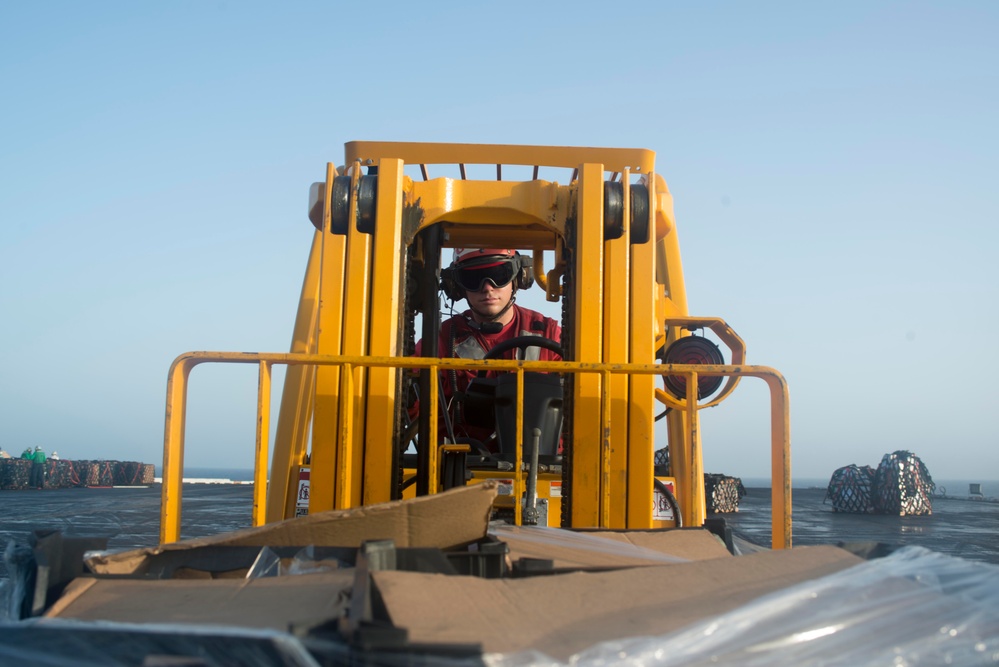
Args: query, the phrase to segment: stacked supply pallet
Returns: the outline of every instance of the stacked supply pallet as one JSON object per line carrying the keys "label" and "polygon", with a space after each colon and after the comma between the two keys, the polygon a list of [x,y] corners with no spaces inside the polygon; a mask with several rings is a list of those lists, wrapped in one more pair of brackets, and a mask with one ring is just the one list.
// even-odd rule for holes
{"label": "stacked supply pallet", "polygon": [[708,513],[727,513],[738,512],[739,502],[746,493],[740,478],[732,477],[721,474],[704,474],[706,504]]}
{"label": "stacked supply pallet", "polygon": [[[125,462],[105,460],[58,460],[48,459],[45,464],[45,475],[44,488],[134,486],[151,484],[154,480],[154,465],[130,461]],[[32,461],[17,458],[0,459],[0,490],[17,490],[29,488]]]}
{"label": "stacked supply pallet", "polygon": [[935,485],[924,463],[914,454],[904,449],[884,455],[876,471],[869,466],[849,465],[834,471],[827,488],[826,500],[831,500],[835,512],[888,514],[902,516],[932,515],[931,498]]}
{"label": "stacked supply pallet", "polygon": [[825,500],[831,500],[834,511],[848,513],[871,513],[875,511],[872,498],[872,491],[875,475],[874,469],[868,466],[851,465],[838,468],[833,474],[828,485]]}

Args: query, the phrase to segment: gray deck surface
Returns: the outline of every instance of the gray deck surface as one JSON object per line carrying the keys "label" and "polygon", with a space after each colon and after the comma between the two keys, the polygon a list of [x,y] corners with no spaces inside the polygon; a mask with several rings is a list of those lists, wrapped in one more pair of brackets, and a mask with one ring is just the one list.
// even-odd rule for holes
{"label": "gray deck surface", "polygon": [[[834,513],[829,504],[823,502],[825,489],[793,489],[793,545],[834,544],[841,542],[881,542],[892,546],[917,545],[948,554],[999,565],[999,504],[961,499],[934,498],[932,516],[901,517]],[[0,547],[11,537],[26,543],[32,529],[55,528],[70,536],[108,536],[110,548],[131,548],[158,544],[160,485],[143,488],[83,488],[0,492]],[[252,485],[184,485],[183,537],[195,537],[249,526],[251,521]],[[737,534],[766,547],[770,544],[770,489],[750,488],[740,503],[740,512],[722,515]]]}
{"label": "gray deck surface", "polygon": [[[880,542],[893,547],[916,545],[950,555],[999,565],[999,503],[963,499],[933,497],[932,502],[933,515],[904,517],[881,515],[862,515],[833,512],[830,503],[824,503],[825,489],[808,489],[792,490],[792,546],[852,542]],[[736,533],[762,545],[769,546],[771,533],[770,488],[749,488],[740,503],[740,512],[721,515]]]}

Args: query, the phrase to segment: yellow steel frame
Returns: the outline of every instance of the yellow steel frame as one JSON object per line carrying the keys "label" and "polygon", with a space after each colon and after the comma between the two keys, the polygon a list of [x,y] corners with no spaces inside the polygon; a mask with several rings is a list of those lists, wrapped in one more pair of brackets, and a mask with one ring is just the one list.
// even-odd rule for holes
{"label": "yellow steel frame", "polygon": [[[337,460],[337,430],[339,415],[341,372],[339,366],[317,366],[313,403],[313,409],[309,510],[313,512],[334,509],[337,486],[337,471],[342,462]],[[327,355],[341,355],[342,349],[345,303],[345,264],[347,248],[347,238],[325,232],[322,237],[318,299],[317,353]],[[324,231],[330,228],[331,189],[334,175],[332,166],[328,164],[324,210]],[[356,181],[358,173],[356,169],[352,177]]]}
{"label": "yellow steel frame", "polygon": [[[274,364],[311,365],[320,368],[338,368],[345,381],[338,407],[341,414],[353,415],[351,378],[355,367],[384,370],[429,368],[433,374],[447,368],[516,372],[518,396],[523,393],[523,373],[532,371],[570,373],[586,376],[596,374],[602,379],[599,401],[604,408],[601,412],[604,425],[609,417],[611,379],[620,374],[653,376],[665,373],[686,376],[688,391],[686,405],[689,429],[696,432],[696,396],[698,376],[758,377],[767,383],[771,394],[772,548],[789,548],[791,544],[791,492],[788,394],[785,379],[774,369],[760,366],[624,364],[496,360],[478,361],[458,359],[380,357],[376,356],[351,357],[304,354],[208,352],[192,352],[180,356],[172,364],[168,380],[164,448],[160,538],[162,543],[176,542],[181,535],[182,478],[188,385],[191,369],[202,363],[257,364],[260,371],[256,442],[255,481],[253,525],[262,525],[265,521],[262,498],[263,476],[267,469],[268,431],[270,408],[269,385],[265,378]],[[522,410],[517,409],[515,470],[521,470],[523,461]],[[701,525],[703,517],[681,502],[681,511],[685,525]],[[345,419],[341,436],[348,443],[352,438],[353,420]],[[514,498],[520,498],[525,488],[522,474],[515,477]],[[610,451],[602,448],[595,469],[606,469]],[[433,392],[430,398],[432,432],[436,432],[436,402]],[[431,465],[431,489],[439,488],[437,464]],[[691,433],[687,443],[698,443],[696,433]],[[685,456],[700,458],[697,451],[686,451]],[[516,509],[515,522],[520,524],[521,512]],[[286,511],[286,516],[294,511],[294,503]],[[686,483],[695,483],[692,472]]]}
{"label": "yellow steel frame", "polygon": [[[647,481],[653,478],[653,451],[655,447],[655,377],[643,375],[628,375],[628,430],[626,467],[627,471],[627,526],[633,528],[652,528],[652,520],[647,510],[653,503],[653,488]],[[631,308],[627,320],[630,324],[628,358],[629,363],[643,363],[655,358],[654,336],[656,328],[655,305],[657,288],[661,291],[662,287],[655,281],[655,243],[630,244],[629,282],[626,296]],[[650,201],[657,201],[654,186],[650,186]],[[630,206],[625,205],[625,210],[630,216]],[[628,174],[624,173],[624,182],[628,182]],[[629,193],[626,187],[626,202]]]}
{"label": "yellow steel frame", "polygon": [[[575,319],[570,324],[574,344],[558,371],[575,373],[571,450],[571,526],[651,528],[651,524],[655,401],[675,407],[667,422],[681,512],[687,525],[701,525],[705,513],[697,410],[719,403],[753,367],[744,366],[743,342],[719,319],[689,317],[671,196],[663,178],[654,172],[654,152],[638,149],[356,142],[347,144],[345,172],[327,166],[322,226],[313,243],[290,355],[259,355],[258,461],[266,461],[269,409],[265,409],[272,363],[289,363],[278,423],[270,496],[255,495],[254,523],[283,519],[293,512],[297,471],[306,461],[306,441],[311,418],[311,512],[388,501],[392,491],[394,432],[399,368],[470,368],[463,360],[410,360],[398,358],[404,254],[419,232],[434,224],[443,227],[447,247],[481,244],[534,249],[540,283],[551,301],[561,297],[560,277],[571,269]],[[652,364],[657,349],[692,325],[711,327],[733,351],[730,366],[670,367]],[[233,362],[232,358],[180,362],[171,374],[164,459],[164,527],[175,514],[179,532],[179,487],[172,476],[183,466],[173,410],[183,417],[185,403],[173,394],[175,384],[186,385],[190,365],[207,360]],[[649,242],[636,244],[631,234],[630,183],[634,175],[648,188],[654,234]],[[604,187],[607,172],[624,184],[623,235],[605,240]],[[357,230],[361,171],[363,166],[378,166],[378,182],[373,233]],[[353,198],[346,235],[330,234],[333,178],[347,174]],[[687,400],[678,400],[655,388],[655,377],[669,367],[689,376]],[[700,405],[694,399],[698,375],[728,375],[724,390],[713,401]],[[568,186],[537,179],[538,165],[574,169]],[[535,165],[534,181],[502,181],[502,164]],[[464,164],[496,164],[496,181],[466,180]],[[463,178],[429,178],[427,165],[459,164]],[[556,266],[544,276],[540,251],[556,249]],[[775,479],[789,479],[785,455],[774,454]],[[437,448],[429,449],[431,489],[437,489]],[[403,175],[404,164],[421,164],[422,183]],[[516,411],[517,455],[522,458],[522,407]],[[437,392],[425,398],[436,433]],[[790,537],[790,510],[785,511],[788,528],[773,535]],[[789,486],[774,501],[790,503]],[[760,377],[784,387],[765,371]],[[518,393],[523,390],[523,377],[518,370]],[[524,480],[515,477],[518,497]],[[164,539],[179,535],[164,528]],[[786,395],[783,404],[786,440]]]}
{"label": "yellow steel frame", "polygon": [[[346,168],[356,200],[359,190],[360,166],[378,166],[378,187],[374,240],[356,230],[357,206],[350,206],[348,228],[341,247],[323,239],[317,352],[327,354],[391,356],[398,354],[398,310],[403,249],[428,225],[443,225],[449,247],[485,243],[540,250],[565,248],[575,266],[576,344],[569,357],[586,363],[652,361],[654,328],[650,324],[654,307],[643,308],[637,317],[643,326],[630,327],[632,291],[653,305],[655,296],[649,267],[652,243],[639,250],[630,240],[630,188],[624,188],[623,237],[604,241],[603,192],[606,171],[630,185],[631,173],[641,174],[650,189],[650,202],[660,208],[667,202],[670,210],[653,210],[657,230],[671,230],[671,203],[655,193],[654,152],[636,149],[358,142],[346,146]],[[653,380],[593,376],[581,376],[575,390],[573,473],[573,525],[649,526],[644,509],[652,504],[647,482],[651,475]],[[396,376],[387,370],[353,368],[351,378],[342,377],[343,369],[319,369],[317,373],[312,445],[312,511],[388,500],[390,491]],[[540,180],[502,181],[501,164],[572,168],[579,179],[566,187]],[[497,164],[497,181],[464,180],[465,164]],[[427,179],[427,164],[459,163],[464,177]],[[363,397],[348,416],[337,410],[349,383],[353,392]],[[644,256],[643,285],[631,282],[631,252]],[[420,163],[425,180],[417,183],[401,174],[404,163]],[[329,229],[329,203],[334,172],[328,169],[324,203],[325,229]],[[575,225],[576,242],[570,249],[564,242],[567,224]],[[603,383],[613,381],[609,402],[602,401]],[[551,279],[555,282],[565,267],[559,257]],[[281,445],[282,460],[293,464],[285,446]],[[353,434],[351,443],[342,439],[348,430]],[[626,503],[611,503],[611,498],[627,498]],[[366,430],[353,423],[363,418]]]}
{"label": "yellow steel frame", "polygon": [[[358,365],[294,368],[286,378],[275,451],[275,465],[286,472],[276,481],[282,496],[271,495],[267,520],[281,519],[295,493],[295,475],[305,460],[305,437],[309,417],[312,421],[310,512],[388,501],[391,487],[392,419],[396,385],[395,372]],[[378,211],[374,236],[357,231],[357,208],[351,206],[347,235],[318,233],[310,258],[292,346],[293,351],[348,356],[388,356],[397,352],[398,310],[401,286],[400,266],[403,249],[398,221],[402,214],[402,162],[386,159],[381,165]],[[323,229],[330,229],[332,179],[339,174],[329,164],[325,188]],[[352,191],[359,191],[360,169],[354,164],[348,170]],[[361,398],[350,403],[351,411],[344,414],[342,397],[354,395]]]}
{"label": "yellow steel frame", "polygon": [[[342,342],[342,353],[347,356],[364,356],[368,350],[368,322],[370,311],[371,236],[356,229],[357,209],[351,207],[346,242],[347,246],[346,257],[345,288]],[[340,424],[336,441],[336,473],[334,507],[341,508],[359,505],[361,497],[360,486],[364,431],[359,428],[353,428],[345,431],[345,423],[356,423],[363,418],[366,406],[366,369],[360,367],[352,370],[349,376],[344,369],[341,379],[340,393],[359,397],[353,403],[350,414],[340,413]],[[352,165],[350,172],[352,189],[356,194],[359,184],[360,169]],[[313,484],[310,473],[310,497]],[[345,433],[351,433],[351,438],[345,437]]]}
{"label": "yellow steel frame", "polygon": [[[622,214],[624,218],[622,235],[618,238],[604,241],[604,260],[603,319],[607,324],[603,341],[603,360],[609,363],[626,363],[630,361],[630,342],[632,338],[630,293],[631,287],[630,188],[623,188],[624,200]],[[630,395],[627,376],[616,375],[605,380],[611,383],[610,393],[609,419],[605,424],[607,445],[609,449],[605,471],[602,477],[603,486],[608,492],[603,494],[605,523],[611,528],[624,528],[628,526],[628,502],[610,503],[610,497],[627,498],[629,468],[628,464]],[[625,169],[623,182],[628,183],[629,170]],[[650,447],[648,460],[652,462],[652,452]],[[647,329],[646,336],[652,333]]]}
{"label": "yellow steel frame", "polygon": [[[405,248],[401,241],[402,230],[399,223],[403,213],[402,181],[403,177],[403,160],[384,158],[379,161],[379,183],[377,199],[377,214],[374,233],[374,254],[371,297],[371,334],[368,354],[375,357],[387,357],[398,353],[398,344],[402,271]],[[375,366],[370,371],[363,473],[363,503],[367,504],[390,501],[391,497],[393,469],[393,459],[397,374],[391,367]]]}
{"label": "yellow steel frame", "polygon": [[410,142],[377,142],[355,141],[345,144],[346,164],[359,163],[365,165],[377,164],[381,157],[391,156],[409,164],[429,165],[434,164],[479,164],[544,166],[548,167],[575,168],[584,163],[602,163],[609,171],[622,172],[628,168],[631,172],[644,174],[653,172],[655,152],[647,149],[533,146],[490,144],[465,144]]}
{"label": "yellow steel frame", "polygon": [[[600,364],[603,360],[604,316],[603,309],[604,291],[603,186],[603,166],[598,164],[584,164],[579,175],[579,184],[574,262],[575,278],[573,282],[575,310],[572,326],[574,344],[573,357],[578,362]],[[576,526],[601,526],[606,520],[609,501],[609,456],[610,442],[609,423],[601,418],[609,405],[602,402],[609,388],[602,386],[603,377],[599,375],[576,376],[573,386],[573,413],[571,455],[571,525]]]}
{"label": "yellow steel frame", "polygon": [[[313,392],[316,373],[316,366],[295,365],[287,369],[279,414],[274,446],[273,464],[267,508],[267,522],[276,521],[284,517],[284,508],[295,503],[298,470],[304,463],[307,450],[307,441],[313,405]],[[316,350],[316,337],[318,326],[318,291],[323,235],[317,231],[314,238],[304,279],[291,347],[291,353],[315,354]]]}

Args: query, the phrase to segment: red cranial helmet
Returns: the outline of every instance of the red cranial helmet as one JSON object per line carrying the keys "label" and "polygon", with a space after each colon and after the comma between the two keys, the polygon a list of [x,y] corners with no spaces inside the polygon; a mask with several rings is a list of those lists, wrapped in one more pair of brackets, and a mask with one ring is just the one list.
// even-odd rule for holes
{"label": "red cranial helmet", "polygon": [[517,251],[510,249],[488,248],[455,248],[452,264],[454,267],[473,265],[483,267],[504,261],[514,260]]}

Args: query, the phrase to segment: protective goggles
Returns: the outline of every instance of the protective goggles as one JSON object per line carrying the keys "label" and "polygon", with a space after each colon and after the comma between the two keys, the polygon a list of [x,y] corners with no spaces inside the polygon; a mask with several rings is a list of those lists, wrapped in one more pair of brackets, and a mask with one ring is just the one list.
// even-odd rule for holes
{"label": "protective goggles", "polygon": [[457,271],[457,279],[462,288],[470,292],[480,292],[487,281],[497,288],[503,287],[512,282],[516,274],[517,268],[514,261],[509,260],[481,267],[460,268]]}

